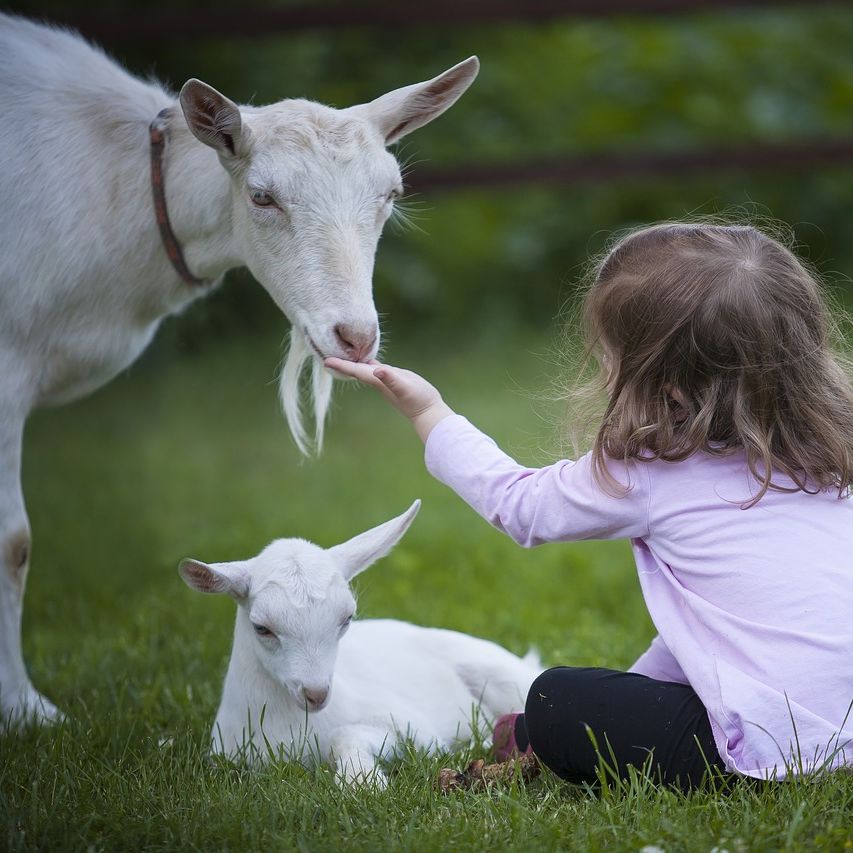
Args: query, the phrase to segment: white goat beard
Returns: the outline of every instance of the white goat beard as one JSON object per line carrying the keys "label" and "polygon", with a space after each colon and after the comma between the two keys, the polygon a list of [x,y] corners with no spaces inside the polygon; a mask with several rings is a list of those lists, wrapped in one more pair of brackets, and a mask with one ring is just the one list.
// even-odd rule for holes
{"label": "white goat beard", "polygon": [[[330,405],[333,382],[332,374],[328,371],[310,347],[302,333],[295,328],[291,331],[289,347],[280,376],[279,395],[282,408],[295,443],[303,455],[319,454],[323,444],[325,419]],[[304,424],[300,378],[306,363],[310,358],[312,362],[311,394],[313,405],[314,433],[313,441],[309,439]]]}

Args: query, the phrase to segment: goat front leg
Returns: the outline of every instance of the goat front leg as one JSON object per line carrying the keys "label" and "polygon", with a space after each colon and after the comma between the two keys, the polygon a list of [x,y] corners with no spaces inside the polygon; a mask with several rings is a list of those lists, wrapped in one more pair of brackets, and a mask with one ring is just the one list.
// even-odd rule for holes
{"label": "goat front leg", "polygon": [[21,461],[24,415],[17,416],[0,409],[0,712],[2,719],[0,726],[31,720],[44,723],[62,718],[61,712],[32,686],[24,665],[21,644],[21,627],[23,600],[29,565],[30,549],[30,529],[25,509],[21,485]]}
{"label": "goat front leg", "polygon": [[387,784],[387,778],[380,768],[376,767],[376,760],[394,737],[392,733],[387,730],[365,725],[347,725],[335,731],[330,743],[330,758],[336,767],[338,781],[343,784],[372,784],[384,789]]}

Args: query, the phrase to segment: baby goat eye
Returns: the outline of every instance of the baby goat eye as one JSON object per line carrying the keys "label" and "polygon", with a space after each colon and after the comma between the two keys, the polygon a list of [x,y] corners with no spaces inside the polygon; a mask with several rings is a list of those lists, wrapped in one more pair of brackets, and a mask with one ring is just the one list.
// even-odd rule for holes
{"label": "baby goat eye", "polygon": [[269,637],[273,636],[273,632],[270,629],[263,625],[252,623],[253,628],[256,634],[261,637]]}
{"label": "baby goat eye", "polygon": [[342,622],[339,627],[340,633],[343,633],[349,626],[353,620],[353,616],[351,615]]}
{"label": "baby goat eye", "polygon": [[398,188],[395,188],[388,193],[386,197],[386,202],[392,203],[402,197],[403,193],[402,189]]}
{"label": "baby goat eye", "polygon": [[276,202],[270,194],[261,190],[251,190],[250,197],[253,204],[259,207],[277,207]]}

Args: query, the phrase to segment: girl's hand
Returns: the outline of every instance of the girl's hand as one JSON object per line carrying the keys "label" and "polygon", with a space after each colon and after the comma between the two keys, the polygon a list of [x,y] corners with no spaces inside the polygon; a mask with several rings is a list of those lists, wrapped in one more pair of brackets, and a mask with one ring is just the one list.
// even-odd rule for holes
{"label": "girl's hand", "polygon": [[411,420],[419,436],[425,442],[433,427],[441,420],[455,413],[444,402],[436,388],[416,373],[408,370],[381,364],[375,361],[367,364],[352,362],[336,358],[327,358],[324,363],[326,367],[339,373],[356,379],[379,390],[386,399],[405,416]]}

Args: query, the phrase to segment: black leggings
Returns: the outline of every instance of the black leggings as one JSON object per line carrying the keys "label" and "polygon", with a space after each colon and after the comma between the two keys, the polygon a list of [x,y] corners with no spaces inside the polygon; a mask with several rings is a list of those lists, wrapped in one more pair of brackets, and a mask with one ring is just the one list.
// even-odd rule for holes
{"label": "black leggings", "polygon": [[[569,781],[596,783],[600,757],[622,779],[628,778],[628,768],[646,769],[654,779],[685,791],[701,785],[709,768],[725,771],[713,737],[706,709],[689,685],[655,680],[639,674],[592,668],[557,667],[546,671],[535,680],[528,695],[525,712],[516,722],[516,740],[522,750],[529,743],[537,757],[556,774]],[[593,744],[592,735],[597,743],[598,752]]]}

